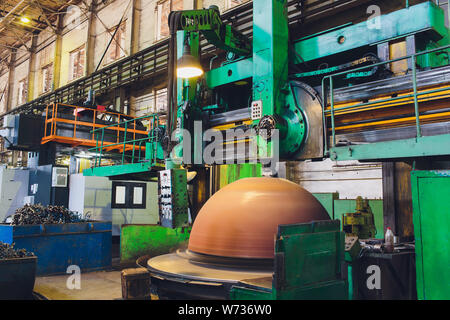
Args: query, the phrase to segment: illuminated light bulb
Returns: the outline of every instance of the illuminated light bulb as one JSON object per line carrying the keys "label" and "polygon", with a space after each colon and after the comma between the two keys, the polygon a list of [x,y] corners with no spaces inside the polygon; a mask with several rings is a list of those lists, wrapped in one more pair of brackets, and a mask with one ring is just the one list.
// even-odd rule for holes
{"label": "illuminated light bulb", "polygon": [[185,67],[181,68],[177,68],[177,77],[180,78],[191,78],[198,77],[202,75],[203,75],[203,70],[195,67]]}
{"label": "illuminated light bulb", "polygon": [[184,48],[184,52],[182,57],[177,61],[177,77],[187,79],[201,76],[204,73],[202,68],[198,59],[191,55],[190,47],[187,43]]}

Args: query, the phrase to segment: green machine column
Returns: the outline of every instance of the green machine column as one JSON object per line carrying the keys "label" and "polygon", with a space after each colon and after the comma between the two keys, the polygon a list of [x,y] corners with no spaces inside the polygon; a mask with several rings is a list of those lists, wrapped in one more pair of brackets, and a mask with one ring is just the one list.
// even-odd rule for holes
{"label": "green machine column", "polygon": [[[259,156],[270,158],[279,156],[283,158],[290,157],[299,150],[306,135],[306,127],[304,117],[292,87],[288,81],[288,60],[289,32],[287,10],[287,0],[259,0],[253,2],[253,94],[252,113],[253,123],[260,129],[266,129],[270,135],[272,129],[278,129],[279,137],[279,145],[275,139],[264,140],[262,132],[257,138]],[[253,109],[259,104],[261,108],[261,118],[255,119]]]}
{"label": "green machine column", "polygon": [[[194,146],[192,143],[197,140],[191,137],[191,141],[183,141],[183,129],[187,130],[192,134],[194,131],[194,120],[201,120],[201,114],[197,107],[196,98],[197,84],[198,80],[197,78],[185,79],[177,78],[177,111],[176,136],[178,143],[174,149],[173,158],[172,160],[181,161],[181,159],[186,160],[183,150],[186,143],[191,143],[190,147],[191,151],[194,151]],[[184,45],[187,40],[189,44],[192,56],[199,58],[199,33],[195,32],[177,31],[177,59],[182,58],[184,51]],[[189,163],[192,163],[192,152],[190,152],[189,158]],[[187,121],[187,116],[189,116],[189,121]]]}
{"label": "green machine column", "polygon": [[286,2],[285,0],[259,0],[253,2],[253,101],[262,100],[262,115],[272,115],[276,113],[280,114],[281,107],[284,103],[284,96],[282,88],[286,85],[288,74],[288,24]]}
{"label": "green machine column", "polygon": [[[262,119],[280,114],[281,107],[284,103],[285,96],[282,89],[286,84],[288,73],[288,22],[286,8],[286,1],[274,0],[262,0],[253,2],[253,104],[257,103],[261,103],[261,119],[254,120],[254,124],[258,125]],[[271,140],[266,140],[258,135],[256,142],[258,146],[258,151],[259,157],[274,157],[272,147],[276,148]],[[275,120],[279,126],[278,121],[274,118],[269,118]],[[284,129],[279,127],[275,126],[278,129]]]}

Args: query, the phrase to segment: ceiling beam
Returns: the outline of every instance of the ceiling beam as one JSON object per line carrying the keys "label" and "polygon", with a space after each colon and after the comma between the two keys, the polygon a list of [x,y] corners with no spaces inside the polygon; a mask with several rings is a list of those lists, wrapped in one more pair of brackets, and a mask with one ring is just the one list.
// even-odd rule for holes
{"label": "ceiling beam", "polygon": [[[13,21],[10,23],[10,27],[12,24],[14,25],[22,27],[20,30],[24,29],[26,33],[32,32],[27,30],[26,30],[27,28],[36,30],[43,31],[46,29],[38,27],[37,26],[27,25],[19,22]],[[45,22],[44,25],[47,25]]]}
{"label": "ceiling beam", "polygon": [[28,0],[21,0],[17,5],[6,14],[6,16],[4,16],[1,22],[5,21],[8,17],[16,11],[16,9],[20,8],[21,5],[26,1]]}
{"label": "ceiling beam", "polygon": [[34,2],[42,14],[44,19],[48,26],[52,29],[55,34],[57,30],[56,29],[51,23],[48,18],[46,12],[44,10],[41,6],[38,0],[34,0],[33,2]]}
{"label": "ceiling beam", "polygon": [[28,52],[28,50],[20,48],[20,47],[18,48],[16,47],[3,44],[0,44],[0,47],[2,47],[10,49],[15,49]]}
{"label": "ceiling beam", "polygon": [[[8,13],[0,22],[1,30],[0,29],[0,34],[6,29],[6,25],[5,27],[6,21],[6,17],[7,17],[13,13],[14,13],[15,9],[19,7],[18,6],[24,2],[26,0],[23,0],[10,11]],[[18,13],[19,15],[23,13],[29,6],[31,5],[27,4],[19,11],[21,13]],[[10,23],[6,24],[9,25]]]}
{"label": "ceiling beam", "polygon": [[30,49],[25,42],[21,36],[17,35],[17,34],[14,30],[13,28],[10,29],[11,31],[16,37],[23,46],[25,46],[25,48],[29,51]]}

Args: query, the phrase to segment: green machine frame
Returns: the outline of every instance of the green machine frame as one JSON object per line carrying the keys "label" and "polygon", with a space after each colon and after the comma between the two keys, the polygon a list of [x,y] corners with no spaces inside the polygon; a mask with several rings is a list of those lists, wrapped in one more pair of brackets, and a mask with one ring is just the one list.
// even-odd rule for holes
{"label": "green machine frame", "polygon": [[344,260],[344,249],[345,235],[340,229],[340,220],[320,221],[303,224],[280,225],[278,231],[275,243],[275,263],[273,277],[268,278],[244,280],[232,287],[229,297],[234,300],[284,300],[303,299],[322,300],[329,299],[344,300],[348,299],[348,283],[343,278],[342,268]]}
{"label": "green machine frame", "polygon": [[[253,3],[253,41],[249,40],[233,27],[222,22],[217,8],[173,12],[171,16],[179,16],[178,23],[172,29],[173,45],[176,49],[173,60],[183,57],[185,44],[189,44],[192,57],[200,57],[200,34],[211,44],[231,54],[232,58],[205,73],[204,78],[179,79],[175,77],[176,61],[168,77],[174,84],[176,92],[169,104],[169,123],[165,134],[170,136],[174,130],[177,144],[170,155],[166,154],[158,147],[158,162],[148,161],[104,168],[100,166],[85,171],[86,175],[112,176],[137,172],[154,171],[167,158],[178,163],[201,164],[205,145],[201,137],[194,136],[189,147],[185,142],[181,129],[185,129],[195,135],[195,121],[202,121],[202,111],[216,109],[217,105],[204,106],[200,100],[199,93],[203,89],[214,90],[249,78],[252,84],[250,100],[262,104],[261,118],[253,119],[250,125],[257,133],[262,129],[279,129],[279,155],[281,159],[293,160],[309,138],[319,140],[323,151],[316,158],[329,157],[333,160],[369,160],[392,159],[447,155],[450,148],[450,135],[425,136],[421,134],[419,100],[424,95],[446,90],[443,88],[418,92],[417,76],[418,68],[428,68],[448,64],[441,53],[450,51],[449,31],[445,26],[444,11],[431,1],[425,2],[380,16],[380,29],[367,29],[366,22],[345,25],[289,42],[289,33],[286,1],[270,0],[260,0]],[[417,134],[415,138],[346,146],[337,146],[334,121],[335,113],[349,107],[335,108],[334,90],[338,78],[357,74],[370,73],[370,69],[387,65],[401,60],[416,61],[411,63],[412,71],[411,84],[414,89],[411,95],[386,99],[386,103],[409,97],[414,100]],[[425,50],[399,58],[337,72],[338,68],[330,68],[331,75],[325,73],[321,84],[324,101],[320,106],[322,114],[323,138],[311,133],[311,128],[317,125],[307,115],[293,83],[304,78],[301,74],[289,73],[288,66],[292,64],[311,63],[357,49],[375,47],[380,44],[419,34],[427,34],[433,40],[423,44]],[[260,152],[270,151],[264,155],[271,158],[272,140],[256,135],[255,142]],[[350,108],[370,108],[376,102],[363,102]],[[187,147],[194,152],[190,158],[182,150]],[[331,118],[330,128],[326,128],[326,116]],[[150,143],[160,145],[162,141],[153,139]],[[330,109],[323,107],[329,103]]]}
{"label": "green machine frame", "polygon": [[[213,7],[209,9],[182,11],[177,33],[177,59],[184,55],[183,44],[189,43],[192,56],[198,56],[199,50],[199,34],[201,33],[210,43],[235,55],[233,59],[220,67],[212,69],[204,74],[207,88],[212,89],[246,79],[252,79],[252,88],[251,100],[261,104],[261,117],[252,121],[252,127],[257,130],[266,129],[269,133],[273,129],[280,129],[280,153],[285,156],[295,153],[300,147],[306,135],[306,121],[296,102],[297,98],[293,92],[288,80],[288,66],[289,62],[288,47],[288,21],[286,7],[286,1],[266,0],[253,2],[253,43],[230,26],[225,26],[221,23],[218,9]],[[177,129],[192,129],[192,122],[199,119],[198,113],[203,110],[198,105],[197,93],[198,79],[177,79]],[[268,139],[263,139],[258,135],[255,139],[259,151],[264,151],[263,156],[272,158],[272,140]],[[182,146],[182,137],[178,136],[178,148],[175,152],[175,157],[183,157]],[[202,149],[197,146],[191,146],[195,151],[192,160],[201,158]],[[188,102],[191,106],[190,110],[185,110]],[[213,108],[216,106],[204,106],[203,109]]]}
{"label": "green machine frame", "polygon": [[[421,131],[419,100],[429,94],[444,92],[447,88],[437,88],[418,91],[418,68],[429,68],[443,66],[449,64],[448,54],[450,49],[450,31],[445,25],[445,12],[433,2],[429,1],[379,17],[382,28],[363,33],[365,22],[327,33],[325,39],[320,34],[317,38],[307,39],[296,43],[296,47],[306,53],[306,59],[340,52],[357,47],[370,40],[374,44],[395,40],[410,35],[424,33],[434,40],[424,44],[424,49],[406,56],[352,69],[348,71],[334,72],[333,74],[324,76],[322,80],[322,95],[330,106],[327,110],[323,109],[323,117],[330,116],[331,128],[330,140],[325,139],[325,154],[333,160],[384,160],[446,155],[450,154],[450,134],[424,136]],[[360,110],[369,109],[378,103],[392,103],[409,97],[413,101],[416,130],[416,138],[394,140],[347,146],[338,146],[336,141],[335,118],[336,112],[352,108]],[[354,105],[336,108],[334,91],[337,79],[347,77],[351,74],[368,72],[372,67],[381,67],[403,60],[411,61],[411,82],[412,94],[397,96],[382,100],[364,102]],[[325,52],[313,52],[311,48],[324,48]],[[342,37],[347,40],[340,45],[337,40]],[[328,38],[329,47],[320,42],[326,42]],[[447,61],[441,58],[446,55]]]}
{"label": "green machine frame", "polygon": [[437,300],[442,299],[446,300],[450,299],[450,276],[449,272],[450,260],[449,240],[450,220],[450,205],[448,198],[450,191],[450,171],[413,171],[411,174],[411,181],[413,205],[413,216],[415,239],[416,261],[416,275],[417,293],[418,299]]}
{"label": "green machine frame", "polygon": [[[328,157],[335,161],[348,160],[376,161],[383,160],[399,160],[450,155],[450,134],[424,136],[421,129],[419,101],[422,95],[437,93],[446,90],[441,88],[419,91],[417,78],[421,68],[431,68],[449,64],[438,54],[450,52],[449,31],[445,26],[445,19],[443,10],[430,1],[411,6],[380,17],[381,29],[367,30],[363,23],[353,25],[349,24],[306,37],[289,43],[289,29],[286,0],[258,0],[253,2],[253,42],[249,41],[231,26],[222,23],[217,8],[176,12],[181,18],[173,30],[172,37],[177,48],[174,57],[175,61],[183,56],[185,43],[190,45],[191,54],[195,57],[200,57],[200,35],[217,47],[235,55],[220,66],[205,73],[204,79],[176,79],[174,69],[169,74],[169,81],[173,82],[176,93],[169,105],[169,135],[178,128],[194,132],[194,121],[201,120],[201,113],[217,106],[202,106],[198,95],[201,89],[213,90],[246,79],[251,79],[250,101],[261,103],[261,117],[252,121],[250,126],[257,129],[278,129],[280,134],[280,155],[282,159],[296,159],[295,155],[304,145],[311,127],[292,84],[303,76],[289,72],[289,64],[300,64],[298,54],[307,62],[312,63],[356,49],[371,47],[417,34],[432,35],[432,40],[416,52],[403,57],[337,72],[331,68],[331,74],[324,73],[321,84],[323,101],[321,105],[324,145],[323,151],[319,158]],[[339,78],[352,77],[357,73],[368,74],[371,68],[383,66],[401,60],[410,61],[412,94],[400,98],[410,98],[414,106],[416,134],[414,138],[344,146],[338,145],[336,140],[335,113],[347,107],[336,107],[334,92]],[[433,219],[448,219],[448,216],[430,215],[432,204],[445,202],[445,195],[438,200],[430,194],[425,198],[423,191],[426,185],[420,184],[425,180],[413,173],[414,224],[416,233],[418,268],[417,276],[419,297],[425,299],[448,297],[448,291],[442,291],[434,282],[431,270],[439,265],[448,266],[449,256],[441,253],[438,259],[428,252],[441,252],[428,245],[434,230],[424,226],[432,225],[443,242],[442,247],[448,250],[448,238],[441,228],[432,223]],[[278,282],[252,297],[281,298],[302,298],[310,289],[304,279],[313,279],[322,284],[329,280],[337,297],[345,298],[341,293],[343,284],[336,274],[340,267],[336,267],[332,273],[324,270],[320,275],[308,275],[301,278],[290,277],[292,269],[298,271],[299,266],[287,257],[308,254],[301,250],[296,253],[291,250],[310,236],[314,238],[324,236],[324,246],[341,244],[337,240],[325,237],[326,232],[305,231],[302,226],[281,227],[276,249],[279,254],[286,250],[284,268],[275,269],[278,278],[293,286],[292,290]],[[134,173],[145,174],[163,169],[166,164],[174,160],[185,159],[183,137],[179,129],[175,148],[170,160],[160,147],[161,142],[153,132],[146,150],[150,155],[136,163],[122,162],[120,166],[100,167],[85,170],[84,175],[117,176]],[[198,163],[202,156],[204,145],[195,143],[203,140],[194,137],[192,158],[187,163]],[[263,150],[271,150],[272,140],[257,137],[257,145]],[[344,259],[336,246],[335,256],[317,261],[321,264]],[[380,100],[353,104],[351,108],[369,109]],[[250,289],[246,285],[243,291],[237,287],[233,296],[244,298]],[[383,102],[394,102],[401,97],[391,97]],[[326,297],[320,288],[316,297]],[[326,117],[330,118],[330,128],[326,128]],[[339,228],[329,232],[337,237]],[[316,230],[329,227],[318,224]],[[435,176],[435,185],[440,185],[439,179]],[[441,211],[447,209],[443,207],[436,207]],[[449,190],[444,185],[441,190]]]}

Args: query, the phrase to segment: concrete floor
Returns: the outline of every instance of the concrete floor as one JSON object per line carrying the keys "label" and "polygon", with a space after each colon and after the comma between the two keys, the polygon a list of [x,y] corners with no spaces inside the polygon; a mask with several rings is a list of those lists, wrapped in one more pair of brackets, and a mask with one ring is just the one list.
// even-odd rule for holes
{"label": "concrete floor", "polygon": [[67,287],[67,281],[71,275],[67,274],[50,276],[38,276],[35,281],[34,292],[49,300],[113,300],[122,299],[121,278],[121,270],[128,267],[135,267],[135,265],[120,265],[120,247],[118,237],[112,242],[112,270],[87,272],[81,274],[81,288],[72,290]]}
{"label": "concrete floor", "polygon": [[113,270],[111,271],[98,271],[81,274],[81,288],[72,290],[67,288],[67,281],[70,275],[61,275],[53,276],[37,277],[35,282],[34,291],[44,297],[50,300],[113,300],[122,299],[121,284],[121,271]]}

